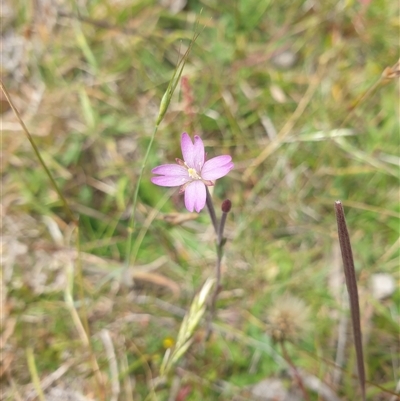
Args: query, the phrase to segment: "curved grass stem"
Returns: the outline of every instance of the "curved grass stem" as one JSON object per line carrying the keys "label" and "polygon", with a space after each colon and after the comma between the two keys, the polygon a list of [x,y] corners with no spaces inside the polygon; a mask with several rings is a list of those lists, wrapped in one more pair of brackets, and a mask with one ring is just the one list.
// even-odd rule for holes
{"label": "curved grass stem", "polygon": [[173,94],[178,84],[192,47],[200,32],[195,32],[192,39],[186,51],[178,63],[176,67],[167,89],[162,98],[160,105],[159,111],[154,129],[147,147],[146,153],[143,159],[138,179],[136,185],[133,198],[131,215],[129,225],[127,243],[126,241],[125,264],[126,269],[130,266],[128,265],[135,263],[131,261],[133,245],[133,234],[135,230],[135,216],[137,205],[140,186],[146,164],[156,136],[159,126],[163,119],[170,103]]}
{"label": "curved grass stem", "polygon": [[16,117],[23,130],[33,149],[39,161],[50,181],[54,189],[58,195],[62,203],[66,213],[70,220],[74,222],[77,226],[77,220],[73,214],[64,196],[58,186],[55,180],[43,159],[38,148],[24,122],[23,121],[8,92],[1,79],[0,82],[0,86]]}

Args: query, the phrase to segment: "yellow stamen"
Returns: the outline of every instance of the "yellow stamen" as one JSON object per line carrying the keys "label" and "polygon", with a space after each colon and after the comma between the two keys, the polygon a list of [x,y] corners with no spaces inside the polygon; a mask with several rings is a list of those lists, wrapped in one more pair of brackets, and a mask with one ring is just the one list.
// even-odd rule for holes
{"label": "yellow stamen", "polygon": [[196,170],[192,168],[188,168],[188,172],[190,177],[194,179],[201,179],[201,178],[198,174]]}

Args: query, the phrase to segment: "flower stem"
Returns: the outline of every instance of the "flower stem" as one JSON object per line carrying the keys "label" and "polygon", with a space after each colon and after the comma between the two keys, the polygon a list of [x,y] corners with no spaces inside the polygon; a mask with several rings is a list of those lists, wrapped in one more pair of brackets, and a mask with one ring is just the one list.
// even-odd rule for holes
{"label": "flower stem", "polygon": [[221,287],[220,283],[221,281],[221,266],[222,252],[222,248],[220,252],[217,245],[217,252],[218,258],[217,256],[216,271],[216,283],[214,291],[211,300],[210,308],[210,312],[208,316],[207,322],[206,341],[208,340],[211,334],[212,330],[212,322],[215,314],[217,298]]}
{"label": "flower stem", "polygon": [[[206,201],[214,228],[217,235],[216,246],[217,256],[215,276],[216,276],[216,283],[214,292],[211,299],[210,312],[208,318],[207,325],[206,340],[210,337],[212,329],[212,321],[214,317],[216,308],[216,303],[221,286],[221,263],[223,255],[223,248],[225,243],[223,235],[226,220],[231,204],[229,200],[228,200],[223,203],[221,220],[219,225],[216,216],[215,211],[210,193],[206,186],[207,196]],[[228,208],[226,202],[228,202]]]}
{"label": "flower stem", "polygon": [[222,248],[223,236],[223,234],[227,217],[228,213],[223,212],[220,223],[218,229],[217,245]]}
{"label": "flower stem", "polygon": [[303,381],[300,374],[297,369],[290,357],[287,351],[285,346],[284,341],[280,341],[280,344],[282,351],[283,356],[286,361],[292,370],[294,377],[298,384],[300,389],[303,394],[304,398],[306,401],[310,401],[309,395],[308,394],[304,386]]}
{"label": "flower stem", "polygon": [[212,223],[216,234],[218,235],[218,223],[214,207],[211,195],[209,191],[207,185],[206,188],[206,202],[209,212]]}

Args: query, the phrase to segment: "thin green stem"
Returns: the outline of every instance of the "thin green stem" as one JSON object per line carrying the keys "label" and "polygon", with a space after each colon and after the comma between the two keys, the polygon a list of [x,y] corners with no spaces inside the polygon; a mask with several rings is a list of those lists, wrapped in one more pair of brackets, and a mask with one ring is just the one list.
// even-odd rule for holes
{"label": "thin green stem", "polygon": [[158,214],[160,210],[164,205],[170,198],[175,189],[169,190],[171,191],[166,192],[164,196],[158,201],[153,210],[149,214],[144,222],[142,227],[137,236],[131,254],[131,259],[130,264],[134,265],[141,245],[146,234],[151,224]]}
{"label": "thin green stem", "polygon": [[26,353],[28,368],[31,376],[32,382],[38,397],[40,401],[45,401],[45,397],[43,391],[41,387],[40,379],[38,374],[33,350],[30,346],[26,348]]}
{"label": "thin green stem", "polygon": [[[64,297],[66,305],[70,313],[73,322],[83,345],[89,354],[89,358],[95,382],[95,389],[97,393],[97,398],[104,401],[106,396],[105,384],[94,352],[92,347],[90,338],[91,338],[85,299],[83,284],[82,264],[80,244],[79,225],[76,226],[76,241],[77,257],[75,265],[76,269],[74,269],[72,263],[66,265],[67,271],[67,284],[65,287]],[[74,293],[75,273],[76,271],[76,279],[78,283],[78,296],[81,305],[78,313],[74,299]]]}
{"label": "thin green stem", "polygon": [[179,61],[174,72],[167,89],[162,98],[159,111],[154,129],[142,163],[134,194],[131,214],[128,231],[128,236],[126,245],[125,264],[126,269],[130,265],[133,246],[133,235],[135,228],[135,216],[140,186],[143,174],[158,128],[164,117],[167,110],[173,94],[178,84],[188,57],[193,45],[199,34],[195,32],[191,42],[183,56]]}
{"label": "thin green stem", "polygon": [[130,263],[131,254],[133,245],[132,243],[133,239],[133,235],[135,227],[135,216],[140,186],[144,170],[146,166],[147,162],[159,125],[156,125],[154,129],[144,157],[139,175],[136,186],[133,199],[131,215],[129,224],[128,233],[128,237],[127,241],[125,263],[126,267],[128,267]]}
{"label": "thin green stem", "polygon": [[81,319],[87,336],[90,338],[90,332],[87,314],[85,298],[84,289],[83,279],[82,266],[81,254],[80,233],[79,223],[76,228],[76,242],[77,256],[76,263],[77,273],[78,293],[79,299],[81,303]]}
{"label": "thin green stem", "polygon": [[77,224],[77,221],[72,212],[65,198],[54,179],[50,171],[46,165],[41,155],[39,150],[26,126],[21,117],[18,110],[13,103],[9,94],[2,81],[0,79],[0,86],[15,115],[32,147],[39,161],[46,173],[54,189],[58,195],[63,204],[65,210],[70,220]]}

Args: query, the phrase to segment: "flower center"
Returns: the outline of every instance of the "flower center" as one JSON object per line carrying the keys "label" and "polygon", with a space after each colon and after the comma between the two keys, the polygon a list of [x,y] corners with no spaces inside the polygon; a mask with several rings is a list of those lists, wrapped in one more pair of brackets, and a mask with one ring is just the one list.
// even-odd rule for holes
{"label": "flower center", "polygon": [[198,174],[196,170],[192,168],[188,168],[188,173],[190,177],[190,178],[195,179],[201,179],[201,178]]}

